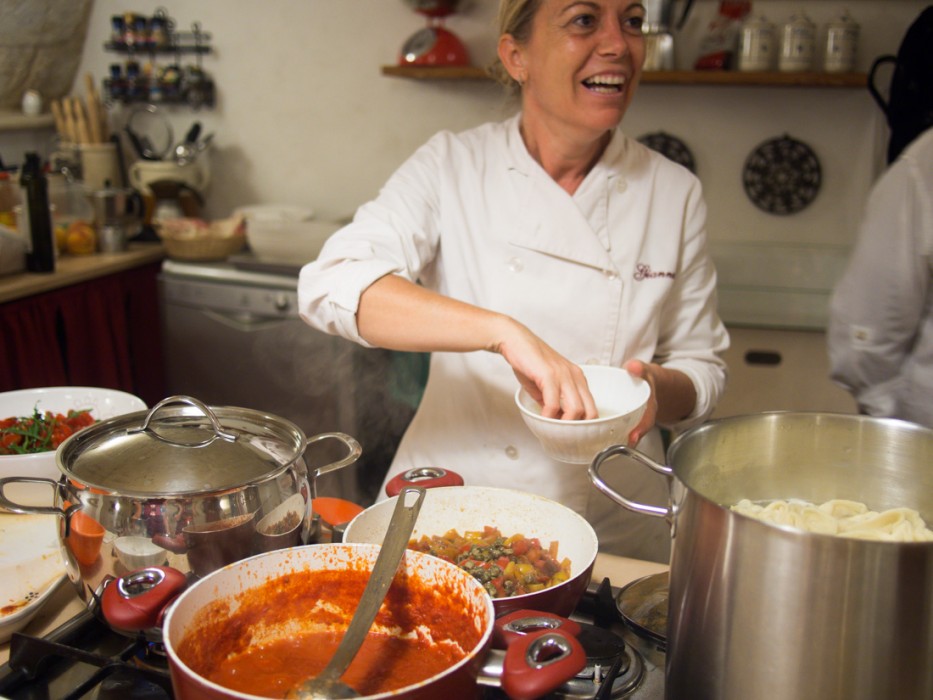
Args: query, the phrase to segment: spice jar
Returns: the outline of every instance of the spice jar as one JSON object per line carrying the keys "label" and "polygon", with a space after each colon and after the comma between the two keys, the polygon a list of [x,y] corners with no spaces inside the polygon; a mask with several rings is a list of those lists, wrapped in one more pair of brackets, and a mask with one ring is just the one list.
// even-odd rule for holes
{"label": "spice jar", "polygon": [[787,72],[809,71],[813,69],[815,49],[815,25],[802,11],[794,15],[783,25],[781,33],[781,47],[778,65],[780,71]]}

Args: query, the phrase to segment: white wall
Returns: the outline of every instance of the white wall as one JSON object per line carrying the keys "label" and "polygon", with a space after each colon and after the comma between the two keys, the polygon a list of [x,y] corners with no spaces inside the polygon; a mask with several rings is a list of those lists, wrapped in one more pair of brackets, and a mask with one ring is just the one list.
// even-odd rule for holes
{"label": "white wall", "polygon": [[[425,22],[400,0],[188,0],[163,4],[183,30],[196,20],[211,34],[214,52],[202,61],[217,83],[218,105],[212,110],[171,109],[179,134],[196,118],[216,134],[211,160],[214,181],[208,193],[207,215],[220,217],[242,204],[280,202],[310,206],[323,218],[342,218],[375,193],[393,169],[437,129],[460,129],[504,116],[514,109],[494,82],[416,81],[382,76],[380,66],[395,63],[401,43]],[[713,240],[842,245],[849,243],[866,192],[877,171],[885,141],[880,113],[866,90],[643,85],[623,127],[634,136],[661,129],[684,140],[694,153],[710,207],[710,234]],[[758,211],[743,194],[740,172],[746,156],[762,141],[786,133],[813,146],[823,164],[823,189],[813,206],[795,216],[777,217]],[[820,25],[847,8],[862,27],[858,68],[866,71],[876,55],[895,52],[907,27],[927,3],[915,0],[758,0],[754,9],[778,24],[802,7]],[[89,70],[99,82],[110,64],[124,58],[102,50],[110,31],[110,16],[128,11],[151,14],[154,5],[131,0],[96,0],[75,91],[83,94],[83,75]],[[496,0],[469,0],[464,12],[449,19],[447,26],[463,39],[478,65],[494,57]],[[678,41],[678,62],[682,68],[692,64],[697,43],[719,3],[700,0]],[[119,108],[112,114],[117,125],[126,115]]]}

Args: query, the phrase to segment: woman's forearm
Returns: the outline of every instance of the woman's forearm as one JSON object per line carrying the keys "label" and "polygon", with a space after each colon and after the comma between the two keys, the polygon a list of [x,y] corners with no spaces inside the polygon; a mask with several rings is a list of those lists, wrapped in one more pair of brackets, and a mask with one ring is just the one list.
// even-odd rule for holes
{"label": "woman's forearm", "polygon": [[659,370],[655,383],[655,387],[658,395],[659,406],[657,419],[659,423],[666,424],[675,423],[684,419],[692,413],[696,405],[696,390],[693,383],[685,373],[656,366],[654,367]]}
{"label": "woman's forearm", "polygon": [[518,380],[542,406],[542,416],[572,419],[596,416],[596,408],[581,369],[554,350],[521,323],[505,315],[487,310],[437,294],[396,275],[388,275],[376,281],[361,295],[357,316],[358,332],[368,343],[388,349],[419,352],[467,352],[484,350],[500,354],[511,367]]}
{"label": "woman's forearm", "polygon": [[357,316],[359,334],[368,342],[387,349],[417,352],[447,351],[454,352],[467,352],[479,350],[498,351],[497,330],[510,321],[507,317],[433,292],[396,275],[386,275],[367,288],[361,296]]}

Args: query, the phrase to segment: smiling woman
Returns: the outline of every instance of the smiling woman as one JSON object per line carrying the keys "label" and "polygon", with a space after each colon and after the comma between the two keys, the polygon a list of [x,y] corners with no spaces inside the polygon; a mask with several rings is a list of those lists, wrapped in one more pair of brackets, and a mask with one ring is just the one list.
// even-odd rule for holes
{"label": "smiling woman", "polygon": [[[360,208],[352,223],[334,234],[299,279],[299,311],[308,324],[368,346],[432,353],[427,385],[420,405],[389,470],[387,481],[403,470],[435,464],[460,473],[469,486],[518,487],[562,503],[588,518],[598,533],[601,550],[659,561],[667,560],[670,537],[664,525],[624,515],[591,488],[584,467],[570,468],[547,455],[523,422],[512,397],[520,386],[539,405],[542,417],[572,420],[594,418],[598,411],[581,364],[609,365],[643,378],[652,389],[643,418],[622,438],[660,456],[661,442],[656,422],[679,430],[708,418],[723,389],[726,373],[720,356],[729,340],[715,308],[715,272],[706,249],[705,210],[699,181],[689,172],[627,136],[619,126],[636,92],[645,59],[643,4],[632,0],[501,0],[499,8],[498,62],[492,72],[520,96],[521,111],[516,116],[458,133],[437,133],[396,171],[375,200]],[[666,501],[662,485],[635,476],[636,488],[648,501]]]}
{"label": "smiling woman", "polygon": [[[498,55],[505,72],[523,88],[523,133],[529,150],[571,195],[603,150],[608,132],[617,126],[631,102],[645,60],[645,41],[642,29],[645,13],[644,5],[630,0],[602,2],[554,0],[542,3],[541,8],[530,20],[530,27],[517,27],[518,35],[527,35],[527,39],[519,39],[509,30],[499,38]],[[560,141],[575,139],[574,150],[585,144],[584,151],[574,157],[575,165],[552,161],[555,135],[560,139],[556,145],[563,152]]]}

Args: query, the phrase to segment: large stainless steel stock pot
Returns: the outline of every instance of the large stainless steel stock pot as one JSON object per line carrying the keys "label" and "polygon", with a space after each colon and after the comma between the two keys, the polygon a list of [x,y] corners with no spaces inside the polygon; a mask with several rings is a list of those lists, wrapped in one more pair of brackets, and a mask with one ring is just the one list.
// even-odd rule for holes
{"label": "large stainless steel stock pot", "polygon": [[[362,452],[357,440],[342,433],[323,433],[307,439],[299,427],[283,418],[246,408],[208,406],[188,396],[168,397],[149,410],[125,414],[93,425],[73,435],[60,446],[55,457],[63,477],[56,481],[45,479],[55,491],[55,507],[29,507],[11,502],[3,493],[4,485],[20,478],[0,479],[0,505],[18,513],[53,513],[61,516],[60,538],[69,578],[76,584],[83,599],[93,607],[107,584],[129,572],[146,566],[168,566],[188,576],[203,576],[225,565],[262,552],[306,543],[309,535],[315,476],[354,464]],[[303,457],[307,444],[332,438],[346,445],[347,456],[335,462],[309,470]]]}
{"label": "large stainless steel stock pot", "polygon": [[[876,511],[905,507],[918,511],[928,525],[933,522],[933,431],[910,423],[853,415],[787,412],[739,416],[709,422],[676,438],[667,451],[667,467],[624,445],[607,448],[590,464],[590,477],[597,488],[628,509],[669,520],[673,536],[667,640],[666,697],[721,700],[763,698],[770,700],[914,698],[933,698],[933,541],[901,542],[864,540],[806,532],[768,524],[729,509],[740,500],[799,499],[819,504],[832,499],[856,500]],[[633,459],[670,480],[671,502],[661,505],[636,503],[608,487],[599,472],[618,456]]]}

